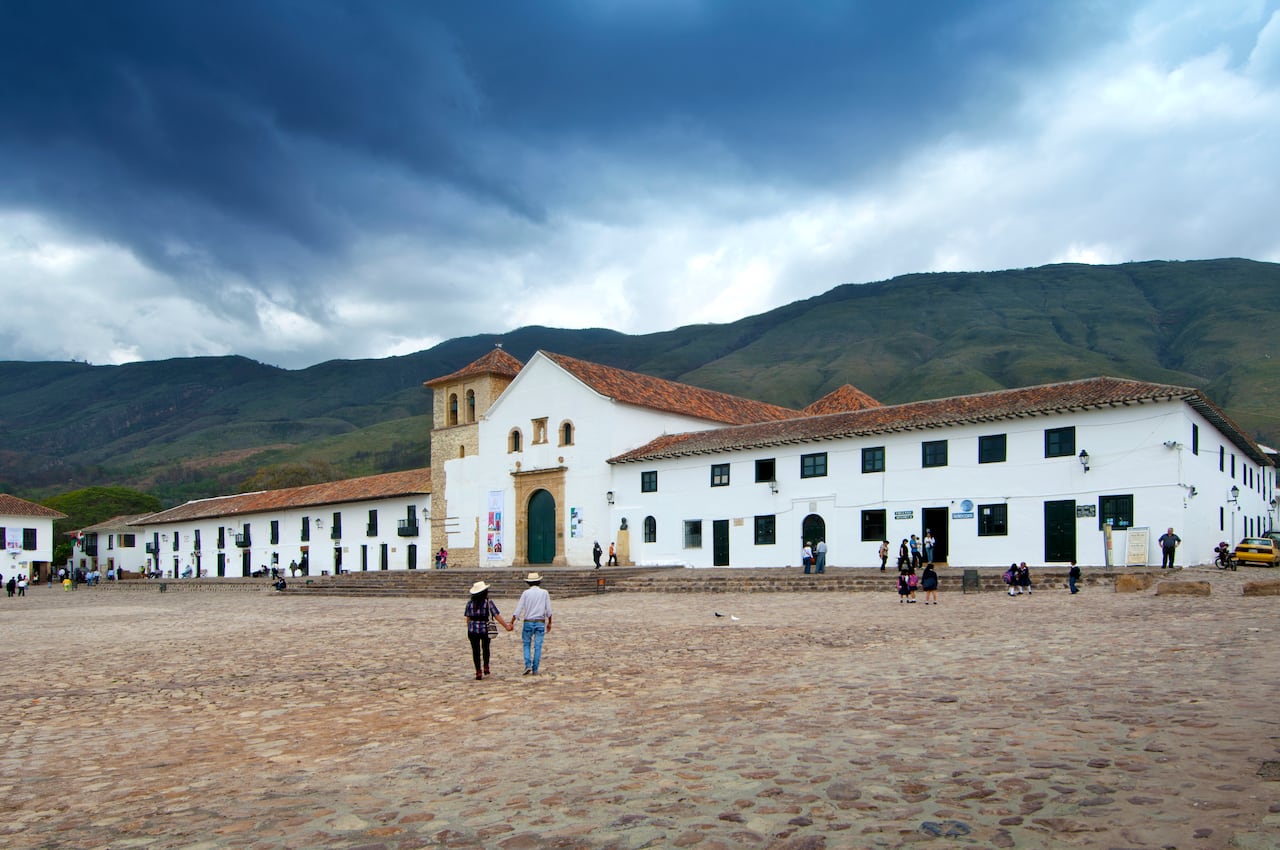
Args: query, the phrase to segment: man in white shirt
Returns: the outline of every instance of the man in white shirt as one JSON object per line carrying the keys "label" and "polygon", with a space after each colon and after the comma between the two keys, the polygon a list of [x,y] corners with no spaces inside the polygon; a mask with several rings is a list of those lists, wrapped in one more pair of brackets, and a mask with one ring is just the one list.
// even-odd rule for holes
{"label": "man in white shirt", "polygon": [[523,619],[522,634],[523,653],[525,666],[524,675],[537,675],[539,669],[542,646],[545,634],[551,630],[552,620],[551,600],[548,592],[540,586],[541,576],[536,572],[530,572],[525,580],[530,586],[522,593],[512,618]]}

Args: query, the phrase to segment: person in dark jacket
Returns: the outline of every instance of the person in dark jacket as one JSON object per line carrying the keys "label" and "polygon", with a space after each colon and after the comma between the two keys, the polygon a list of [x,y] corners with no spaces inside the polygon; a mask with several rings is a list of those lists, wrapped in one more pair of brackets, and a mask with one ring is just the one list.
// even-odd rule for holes
{"label": "person in dark jacket", "polygon": [[926,565],[921,576],[920,587],[924,592],[924,604],[937,604],[937,599],[938,577],[932,562]]}

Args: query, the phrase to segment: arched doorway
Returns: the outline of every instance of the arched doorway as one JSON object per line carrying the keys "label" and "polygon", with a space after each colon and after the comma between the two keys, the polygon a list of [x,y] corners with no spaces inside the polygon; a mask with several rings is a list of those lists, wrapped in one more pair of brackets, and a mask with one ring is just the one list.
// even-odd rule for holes
{"label": "arched doorway", "polygon": [[807,543],[815,547],[819,541],[825,540],[825,521],[820,515],[814,514],[810,514],[803,519],[802,526],[802,546]]}
{"label": "arched doorway", "polygon": [[529,564],[552,564],[556,554],[556,507],[554,497],[546,489],[538,489],[529,498],[526,527],[527,531],[527,556]]}

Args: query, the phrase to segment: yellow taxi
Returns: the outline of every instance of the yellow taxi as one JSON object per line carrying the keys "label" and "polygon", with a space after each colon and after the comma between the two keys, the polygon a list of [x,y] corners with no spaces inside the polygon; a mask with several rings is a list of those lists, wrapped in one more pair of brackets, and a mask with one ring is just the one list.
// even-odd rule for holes
{"label": "yellow taxi", "polygon": [[1248,565],[1272,567],[1280,565],[1280,550],[1272,539],[1267,537],[1259,538],[1245,538],[1235,547],[1234,554],[1235,560],[1244,565]]}

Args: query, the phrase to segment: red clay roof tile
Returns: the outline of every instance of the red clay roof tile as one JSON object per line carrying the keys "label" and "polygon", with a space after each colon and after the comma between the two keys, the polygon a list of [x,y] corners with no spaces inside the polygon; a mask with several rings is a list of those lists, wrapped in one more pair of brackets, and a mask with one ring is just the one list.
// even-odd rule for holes
{"label": "red clay roof tile", "polygon": [[799,411],[607,366],[553,353],[542,351],[543,355],[600,394],[620,402],[650,409],[681,414],[700,419],[728,424],[741,424],[783,420],[797,416]]}
{"label": "red clay roof tile", "polygon": [[423,386],[431,387],[443,383],[455,381],[486,374],[494,374],[514,378],[524,365],[512,355],[499,348],[495,348],[482,357],[453,373],[426,381]]}
{"label": "red clay roof tile", "polygon": [[133,524],[148,525],[256,513],[411,495],[427,494],[431,492],[430,468],[411,470],[284,489],[225,496],[193,501],[158,513],[144,516]]}
{"label": "red clay roof tile", "polygon": [[20,516],[36,518],[60,519],[67,518],[65,514],[50,508],[7,494],[0,494],[0,516]]}
{"label": "red clay roof tile", "polygon": [[880,402],[849,384],[845,384],[824,396],[803,409],[803,413],[810,416],[844,412],[881,406]]}

